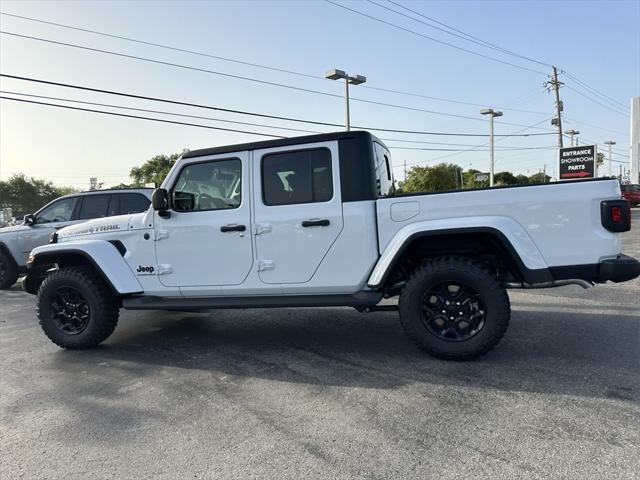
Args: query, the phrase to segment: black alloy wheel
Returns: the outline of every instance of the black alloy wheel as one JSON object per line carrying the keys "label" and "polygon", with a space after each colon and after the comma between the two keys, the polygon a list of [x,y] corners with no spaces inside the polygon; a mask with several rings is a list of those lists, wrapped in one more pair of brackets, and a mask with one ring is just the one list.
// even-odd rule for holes
{"label": "black alloy wheel", "polygon": [[451,342],[465,341],[479,333],[485,325],[486,319],[486,308],[479,293],[468,285],[458,281],[444,281],[436,284],[425,292],[421,307],[423,324],[430,333],[443,340]]}
{"label": "black alloy wheel", "polygon": [[63,332],[68,335],[76,335],[84,331],[89,323],[90,315],[90,308],[87,301],[78,290],[69,286],[63,286],[56,289],[52,297],[50,315],[55,325]]}

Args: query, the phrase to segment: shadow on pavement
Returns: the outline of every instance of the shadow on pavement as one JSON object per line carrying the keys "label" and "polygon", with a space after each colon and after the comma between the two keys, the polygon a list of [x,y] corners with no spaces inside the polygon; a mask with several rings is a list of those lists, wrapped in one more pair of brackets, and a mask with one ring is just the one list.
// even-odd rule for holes
{"label": "shadow on pavement", "polygon": [[[499,346],[486,356],[469,362],[447,362],[434,359],[418,351],[404,335],[395,314],[383,313],[364,315],[345,309],[281,309],[248,312],[238,311],[222,311],[205,314],[146,312],[142,314],[126,314],[113,336],[100,348],[88,351],[59,351],[51,368],[77,371],[106,361],[111,367],[100,371],[109,376],[111,369],[124,369],[130,374],[142,376],[150,374],[152,370],[170,367],[193,371],[207,371],[240,379],[262,379],[313,385],[392,389],[415,383],[456,386],[517,392],[537,392],[618,399],[635,402],[640,401],[640,323],[634,317],[591,315],[583,313],[549,312],[514,312],[509,331]],[[201,385],[202,390],[213,389],[216,385]]]}

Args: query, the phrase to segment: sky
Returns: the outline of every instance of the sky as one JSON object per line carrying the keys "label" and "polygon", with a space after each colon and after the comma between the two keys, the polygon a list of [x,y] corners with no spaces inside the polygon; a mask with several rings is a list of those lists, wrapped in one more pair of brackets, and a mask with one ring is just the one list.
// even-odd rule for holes
{"label": "sky", "polygon": [[[322,1],[101,2],[1,0],[0,11],[227,58],[237,62],[155,47],[0,14],[0,30],[201,69],[195,70],[74,48],[5,34],[0,35],[0,73],[246,111],[339,124],[344,122],[343,84],[322,78],[325,71],[336,67],[368,78],[363,86],[351,86],[351,121],[354,126],[430,132],[488,134],[488,119],[479,114],[481,108],[501,109],[505,114],[495,120],[495,134],[545,133],[549,135],[501,138],[496,144],[496,169],[531,175],[545,168],[550,175],[557,176],[557,138],[549,121],[554,115],[554,96],[542,87],[555,64],[561,71],[564,128],[579,130],[580,144],[599,144],[599,151],[605,151],[604,140],[615,140],[613,173],[627,167],[629,144],[629,106],[631,97],[640,95],[640,1],[432,1],[386,0],[362,1],[330,0],[362,14]],[[96,176],[106,187],[129,181],[129,170],[157,154],[259,140],[269,137],[155,122],[0,100],[0,180],[19,172],[77,188],[88,188],[89,177]],[[3,78],[0,83],[3,96],[284,136],[304,134],[275,127],[327,132],[341,129],[147,101]],[[396,179],[403,179],[405,165],[431,165],[443,161],[488,172],[489,160],[485,137],[453,136],[375,132],[391,149]],[[21,96],[16,94],[38,95],[212,118],[219,121],[136,112]],[[535,61],[509,55],[446,33],[383,8],[393,9],[450,32],[445,25]],[[330,94],[326,95],[241,79],[237,76]],[[237,60],[304,74],[300,75],[246,65]],[[259,123],[269,127],[233,124],[229,121]],[[402,9],[401,4],[441,24]],[[500,61],[465,52],[463,48]]]}

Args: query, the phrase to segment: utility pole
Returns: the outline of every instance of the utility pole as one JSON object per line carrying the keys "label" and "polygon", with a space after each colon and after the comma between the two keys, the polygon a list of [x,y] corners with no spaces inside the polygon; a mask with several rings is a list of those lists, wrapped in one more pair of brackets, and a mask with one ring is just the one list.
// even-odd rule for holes
{"label": "utility pole", "polygon": [[543,183],[546,183],[546,164],[544,164],[543,169]]}
{"label": "utility pole", "polygon": [[616,142],[611,140],[609,140],[604,142],[609,148],[609,177],[613,176],[612,175],[612,150],[611,146],[616,144]]}
{"label": "utility pole", "polygon": [[337,69],[335,69],[325,72],[325,78],[332,80],[345,79],[345,126],[347,131],[350,131],[350,117],[349,94],[349,84],[355,85],[359,85],[366,82],[366,77],[361,75],[356,75],[350,76],[345,71]]}
{"label": "utility pole", "polygon": [[490,187],[494,187],[494,167],[495,163],[494,158],[494,117],[499,117],[503,115],[503,112],[499,111],[495,111],[492,109],[484,109],[479,112],[483,115],[489,115],[490,119],[490,157]]}
{"label": "utility pole", "polygon": [[559,89],[564,83],[558,80],[557,72],[557,68],[553,65],[553,70],[552,79],[544,84],[548,91],[554,90],[556,100],[555,104],[556,108],[556,117],[551,121],[552,125],[556,125],[558,128],[558,147],[561,148],[563,147],[563,139],[562,126],[561,113],[563,110],[563,104],[560,98]]}
{"label": "utility pole", "polygon": [[406,158],[404,161],[404,183],[406,183],[407,173],[407,167]]}

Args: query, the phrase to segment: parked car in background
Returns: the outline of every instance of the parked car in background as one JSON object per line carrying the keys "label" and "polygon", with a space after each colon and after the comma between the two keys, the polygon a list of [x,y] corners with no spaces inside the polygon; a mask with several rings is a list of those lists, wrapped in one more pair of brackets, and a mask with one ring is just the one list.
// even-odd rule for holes
{"label": "parked car in background", "polygon": [[640,185],[636,184],[622,184],[621,187],[621,192],[623,197],[628,200],[631,206],[636,206],[640,205]]}
{"label": "parked car in background", "polygon": [[54,200],[33,214],[25,215],[22,225],[18,225],[0,228],[0,289],[10,288],[16,281],[19,275],[26,271],[26,264],[29,253],[33,248],[48,243],[52,233],[63,227],[86,221],[91,219],[146,211],[150,204],[152,189],[119,189],[115,190],[101,190],[85,192],[64,196]]}

